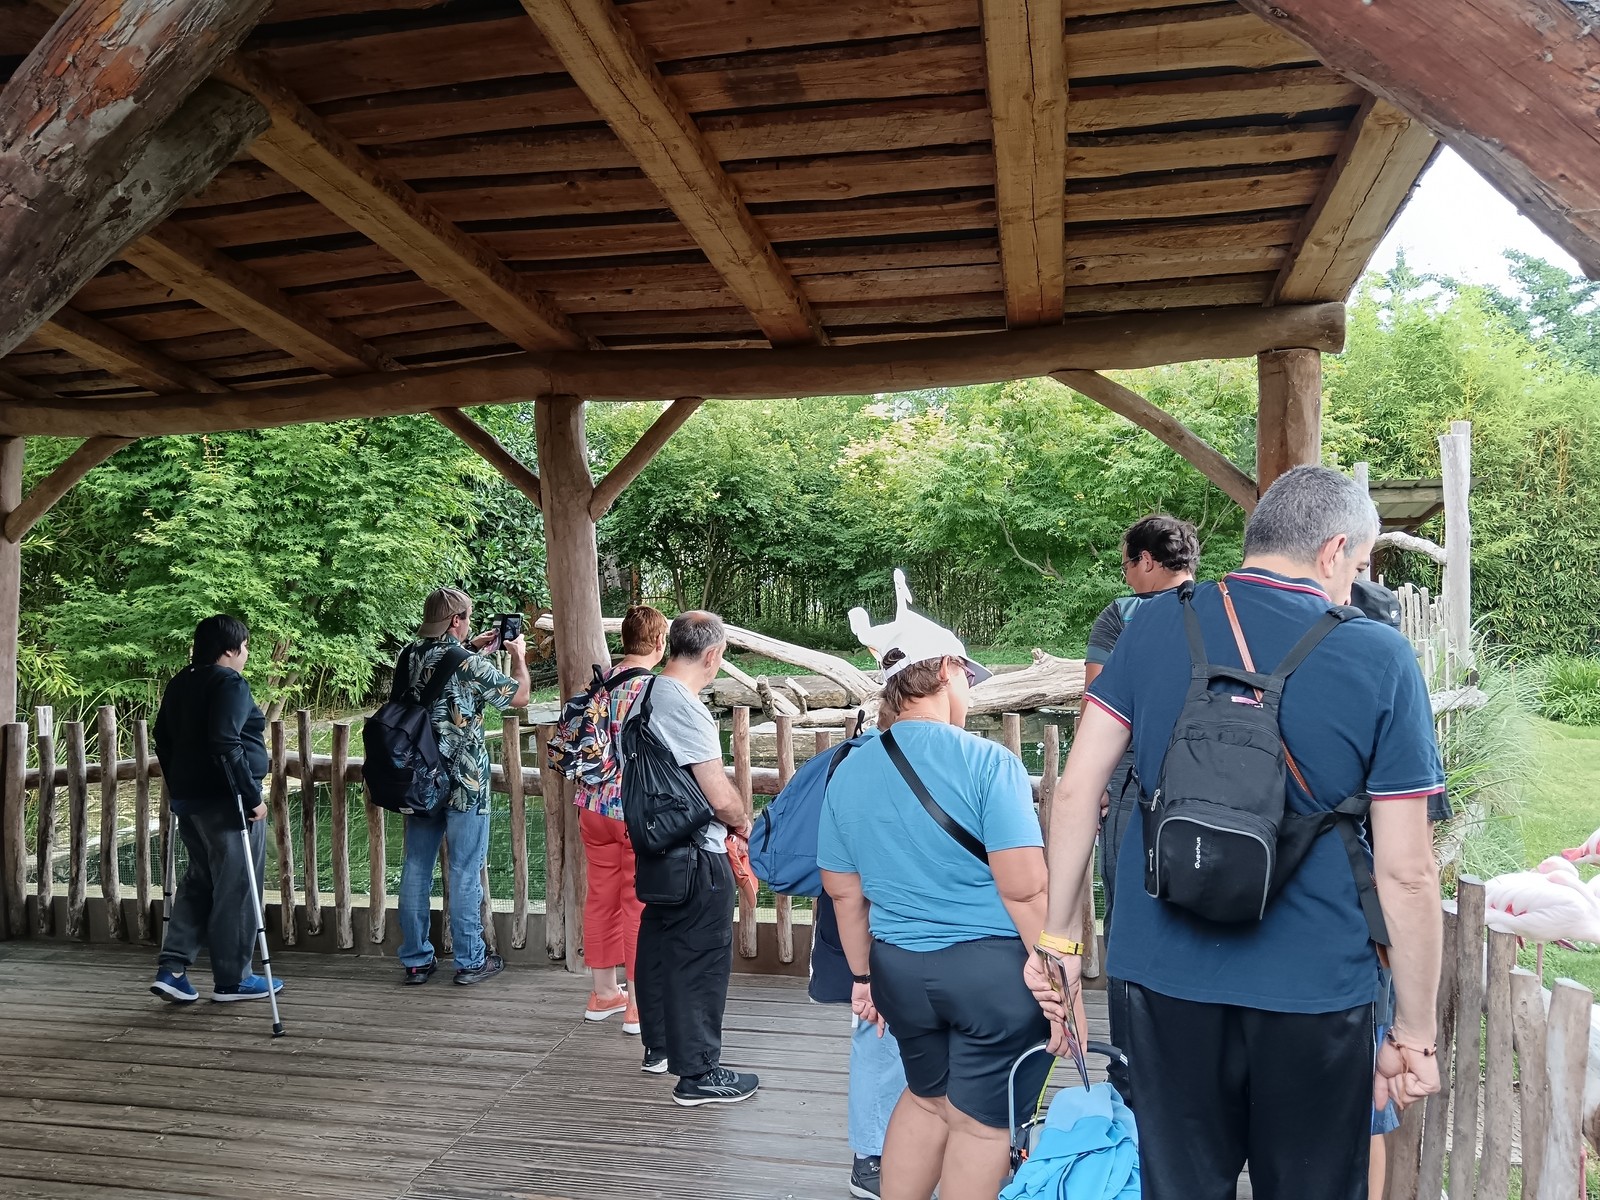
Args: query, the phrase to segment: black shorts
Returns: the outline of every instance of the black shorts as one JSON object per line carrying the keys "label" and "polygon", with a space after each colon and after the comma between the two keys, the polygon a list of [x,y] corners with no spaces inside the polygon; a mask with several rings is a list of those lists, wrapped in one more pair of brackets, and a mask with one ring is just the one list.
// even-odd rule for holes
{"label": "black shorts", "polygon": [[[872,996],[899,1044],[909,1089],[921,1098],[947,1097],[952,1106],[984,1125],[1001,1129],[1009,1126],[1007,1084],[1013,1063],[1026,1051],[1048,1039],[1049,1025],[1021,977],[1028,952],[1019,938],[996,938],[960,943],[942,950],[917,952],[874,941],[871,952]],[[1044,1082],[1050,1059],[1038,1054],[1017,1075],[1018,1112],[1030,1113]]]}

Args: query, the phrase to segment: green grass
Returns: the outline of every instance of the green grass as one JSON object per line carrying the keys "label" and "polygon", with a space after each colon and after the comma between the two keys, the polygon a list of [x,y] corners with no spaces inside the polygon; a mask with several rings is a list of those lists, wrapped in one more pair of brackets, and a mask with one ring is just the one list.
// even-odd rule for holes
{"label": "green grass", "polygon": [[[1600,728],[1567,726],[1536,718],[1532,728],[1537,764],[1526,788],[1525,801],[1519,813],[1525,864],[1531,867],[1549,855],[1583,842],[1600,823]],[[1563,977],[1574,979],[1600,997],[1600,948],[1574,952],[1551,947],[1546,950],[1545,972],[1547,982]],[[1520,955],[1521,964],[1532,968],[1535,954],[1530,947]],[[1594,874],[1593,868],[1582,868],[1587,876]]]}

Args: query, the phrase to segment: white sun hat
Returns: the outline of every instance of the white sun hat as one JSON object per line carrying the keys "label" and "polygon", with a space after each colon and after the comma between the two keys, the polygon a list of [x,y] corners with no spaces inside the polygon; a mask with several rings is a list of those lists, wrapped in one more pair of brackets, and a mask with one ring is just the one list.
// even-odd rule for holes
{"label": "white sun hat", "polygon": [[896,569],[894,573],[897,609],[894,619],[884,625],[872,626],[865,608],[855,607],[849,613],[850,626],[858,638],[881,662],[897,650],[902,655],[883,670],[885,680],[917,663],[951,657],[959,659],[967,669],[971,684],[978,684],[992,677],[992,672],[969,657],[963,643],[954,633],[909,608],[911,598],[902,570]]}

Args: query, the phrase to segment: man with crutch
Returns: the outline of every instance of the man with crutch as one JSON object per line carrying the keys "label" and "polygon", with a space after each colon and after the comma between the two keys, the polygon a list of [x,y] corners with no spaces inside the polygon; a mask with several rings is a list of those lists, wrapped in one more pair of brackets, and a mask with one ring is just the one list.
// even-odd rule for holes
{"label": "man with crutch", "polygon": [[[259,883],[264,869],[266,809],[260,798],[262,779],[270,766],[264,736],[266,721],[241,673],[248,657],[248,628],[237,618],[219,614],[201,621],[195,631],[191,663],[168,684],[152,731],[178,833],[188,851],[188,865],[170,909],[152,993],[175,1004],[193,1003],[200,994],[186,974],[203,945],[209,950],[215,1003],[267,997],[272,1003],[275,1036],[282,1032],[274,998],[283,981],[272,979],[267,954]],[[259,941],[265,975],[252,972],[252,954]]]}

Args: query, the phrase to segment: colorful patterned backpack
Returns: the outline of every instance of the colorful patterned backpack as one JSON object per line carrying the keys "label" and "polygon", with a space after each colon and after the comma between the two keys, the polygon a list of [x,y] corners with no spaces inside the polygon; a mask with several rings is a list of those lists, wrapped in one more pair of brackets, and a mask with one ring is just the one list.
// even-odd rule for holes
{"label": "colorful patterned backpack", "polygon": [[599,665],[595,665],[593,680],[586,690],[566,700],[555,733],[549,741],[547,755],[550,768],[568,779],[574,779],[587,788],[597,789],[616,777],[621,768],[614,747],[609,691],[633,679],[651,674],[647,668],[637,667],[620,672],[608,679]]}

